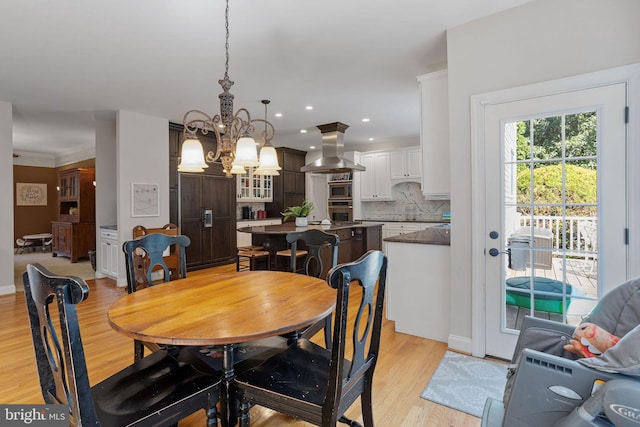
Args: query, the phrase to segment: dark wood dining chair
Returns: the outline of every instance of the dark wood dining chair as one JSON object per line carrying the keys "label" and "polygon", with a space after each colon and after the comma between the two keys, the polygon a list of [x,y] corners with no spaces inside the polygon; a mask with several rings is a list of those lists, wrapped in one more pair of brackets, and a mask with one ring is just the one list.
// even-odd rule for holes
{"label": "dark wood dining chair", "polygon": [[[185,249],[190,243],[190,239],[183,235],[169,235],[157,233],[152,233],[124,242],[123,247],[127,277],[127,287],[128,293],[132,293],[141,288],[172,280],[186,277],[186,260]],[[153,351],[163,348],[156,343],[134,340],[134,360],[140,360],[144,355],[144,347]],[[172,271],[166,263],[165,253],[171,250],[177,257],[177,268]]]}
{"label": "dark wood dining chair", "polygon": [[[174,236],[180,235],[180,231],[178,226],[172,223],[168,223],[160,227],[148,228],[142,225],[137,225],[132,228],[132,238],[135,239],[150,234],[164,234]],[[180,267],[179,253],[176,252],[175,247],[172,247],[169,253],[164,255],[164,261],[172,275],[171,280],[179,279],[179,265]]]}
{"label": "dark wood dining chair", "polygon": [[[311,229],[303,231],[287,233],[286,239],[290,246],[291,257],[290,260],[290,271],[299,272],[309,276],[325,278],[329,269],[337,265],[338,255],[338,247],[340,240],[338,236],[318,229]],[[325,333],[325,340],[326,348],[329,348],[331,340],[331,316],[328,316],[325,320],[318,322],[302,331],[289,335],[289,338],[295,340],[299,335],[303,338],[310,338],[323,329]],[[303,265],[300,270],[297,266],[297,255],[299,247],[299,242],[304,243],[306,257]]]}
{"label": "dark wood dining chair", "polygon": [[[317,229],[311,229],[299,232],[291,232],[286,235],[286,239],[290,246],[291,253],[290,262],[290,271],[296,271],[300,270],[297,264],[297,254],[299,251],[299,242],[303,242],[305,246],[304,252],[306,256],[302,267],[302,272],[307,275],[317,277],[323,277],[329,270],[337,264],[338,254],[338,245],[340,242],[339,236]],[[322,248],[329,248],[329,266],[326,265],[323,255],[326,251]]]}
{"label": "dark wood dining chair", "polygon": [[[334,325],[331,349],[326,349],[306,339],[300,339],[284,352],[274,355],[261,364],[236,376],[235,385],[241,404],[240,427],[250,427],[249,409],[253,405],[260,405],[322,427],[336,426],[337,420],[356,427],[360,424],[344,417],[344,413],[360,397],[365,427],[373,427],[372,388],[373,376],[379,351],[386,278],[387,259],[381,251],[369,251],[356,261],[339,265],[330,270],[327,280],[331,286],[337,289],[336,319]],[[349,304],[350,298],[359,298],[358,304]],[[353,344],[347,356],[347,342]]]}
{"label": "dark wood dining chair", "polygon": [[63,404],[69,406],[70,425],[118,426],[149,425],[165,426],[174,425],[181,419],[201,409],[206,409],[208,426],[217,426],[216,404],[218,400],[220,383],[218,377],[200,372],[189,364],[178,360],[165,351],[158,351],[117,372],[101,382],[91,387],[82,342],[76,305],[86,300],[89,294],[89,288],[85,281],[77,277],[55,275],[38,264],[29,264],[23,278],[27,305],[40,384],[44,401],[49,404]]}
{"label": "dark wood dining chair", "polygon": [[[124,242],[123,249],[125,256],[128,289],[129,293],[135,292],[137,289],[168,281],[186,277],[186,261],[185,248],[190,245],[189,237],[182,235],[174,236],[156,233],[152,233]],[[173,267],[167,264],[167,253],[175,255],[177,265]]]}

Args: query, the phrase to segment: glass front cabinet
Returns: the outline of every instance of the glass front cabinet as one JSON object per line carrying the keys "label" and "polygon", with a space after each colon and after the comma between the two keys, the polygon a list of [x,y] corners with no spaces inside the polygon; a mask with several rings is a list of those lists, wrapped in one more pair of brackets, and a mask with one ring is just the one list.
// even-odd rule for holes
{"label": "glass front cabinet", "polygon": [[247,173],[245,174],[237,175],[237,201],[252,202],[273,202],[273,189],[272,185],[273,181],[272,176],[260,176],[254,174],[255,168],[247,168]]}

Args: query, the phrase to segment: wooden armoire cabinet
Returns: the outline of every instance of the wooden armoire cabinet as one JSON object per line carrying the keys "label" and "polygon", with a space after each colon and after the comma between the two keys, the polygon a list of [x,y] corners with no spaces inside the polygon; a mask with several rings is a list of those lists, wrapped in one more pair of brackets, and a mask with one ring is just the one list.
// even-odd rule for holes
{"label": "wooden armoire cabinet", "polygon": [[[203,173],[179,173],[177,169],[183,137],[182,126],[171,123],[169,127],[169,168],[170,222],[179,225],[180,232],[190,238],[191,244],[186,250],[187,269],[190,271],[225,264],[236,263],[236,177],[228,178],[223,173],[221,163],[209,163],[209,167]],[[215,138],[211,133],[205,136],[200,134],[198,136],[206,153],[212,150],[215,154],[216,144]]]}
{"label": "wooden armoire cabinet", "polygon": [[95,168],[75,168],[61,171],[57,175],[58,192],[57,209],[58,220],[52,222],[52,248],[53,256],[62,256],[69,257],[74,264],[80,258],[88,257],[89,250],[96,250],[95,211]]}
{"label": "wooden armoire cabinet", "polygon": [[281,217],[281,213],[289,206],[300,205],[305,198],[305,173],[299,171],[305,163],[306,152],[285,147],[276,148],[280,165],[282,169],[279,176],[273,176],[273,202],[264,204],[268,217]]}

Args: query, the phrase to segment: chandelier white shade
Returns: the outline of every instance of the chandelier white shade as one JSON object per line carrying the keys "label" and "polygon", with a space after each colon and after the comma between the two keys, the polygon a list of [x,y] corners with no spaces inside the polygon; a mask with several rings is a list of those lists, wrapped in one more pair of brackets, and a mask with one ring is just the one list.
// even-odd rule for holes
{"label": "chandelier white shade", "polygon": [[250,137],[245,135],[237,141],[236,146],[235,159],[232,166],[250,167],[259,166],[260,162],[258,158],[255,140]]}
{"label": "chandelier white shade", "polygon": [[195,139],[186,139],[183,143],[182,148],[181,161],[178,167],[178,172],[203,172],[205,168],[209,167],[204,160],[203,148],[199,140]]}
{"label": "chandelier white shade", "polygon": [[276,151],[274,147],[270,145],[265,144],[260,151],[260,166],[254,173],[258,175],[279,175],[278,171],[282,169],[279,165]]}
{"label": "chandelier white shade", "polygon": [[231,171],[231,174],[239,175],[240,174],[246,174],[247,172],[245,168],[241,166],[233,164]]}

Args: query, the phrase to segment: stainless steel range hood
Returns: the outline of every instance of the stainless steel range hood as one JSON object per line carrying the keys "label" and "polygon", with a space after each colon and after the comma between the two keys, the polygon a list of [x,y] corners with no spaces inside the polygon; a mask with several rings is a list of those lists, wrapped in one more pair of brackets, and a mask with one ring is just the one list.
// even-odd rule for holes
{"label": "stainless steel range hood", "polygon": [[342,173],[352,171],[364,171],[365,167],[354,162],[344,157],[344,149],[343,140],[344,132],[348,127],[348,125],[338,122],[326,124],[317,126],[322,135],[322,157],[314,162],[305,165],[301,168],[301,172],[322,173],[330,174],[331,173]]}

